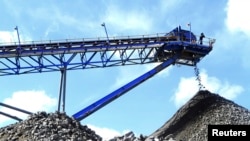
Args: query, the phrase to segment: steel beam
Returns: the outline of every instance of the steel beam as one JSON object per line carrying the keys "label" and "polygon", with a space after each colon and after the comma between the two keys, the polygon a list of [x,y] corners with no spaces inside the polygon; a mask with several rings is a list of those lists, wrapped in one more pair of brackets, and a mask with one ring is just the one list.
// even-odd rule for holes
{"label": "steel beam", "polygon": [[152,77],[164,69],[172,64],[174,64],[176,60],[179,56],[180,55],[178,52],[177,54],[154,68],[151,70],[147,72],[130,82],[116,90],[104,97],[90,105],[83,109],[73,115],[74,118],[79,121],[85,118],[103,107],[116,99],[123,95],[127,92],[134,88],[145,81]]}
{"label": "steel beam", "polygon": [[0,102],[0,106],[3,106],[14,110],[27,114],[31,115],[29,114],[33,114],[33,113],[19,108],[9,105],[5,104]]}

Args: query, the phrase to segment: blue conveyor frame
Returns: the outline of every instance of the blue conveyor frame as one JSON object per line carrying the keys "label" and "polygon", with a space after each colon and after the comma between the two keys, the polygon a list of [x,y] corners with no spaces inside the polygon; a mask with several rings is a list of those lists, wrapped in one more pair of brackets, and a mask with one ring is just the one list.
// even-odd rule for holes
{"label": "blue conveyor frame", "polygon": [[194,44],[189,42],[177,41],[170,41],[162,46],[161,50],[159,50],[158,54],[155,54],[164,62],[162,63],[151,70],[142,75],[121,87],[114,91],[97,101],[83,109],[71,116],[77,120],[80,121],[113,101],[126,93],[137,86],[155,75],[172,64],[181,64],[193,66],[197,64],[200,60],[212,50],[212,47],[210,47],[198,44]]}
{"label": "blue conveyor frame", "polygon": [[[203,45],[198,42],[195,37],[183,37],[184,31],[186,36],[191,34],[186,34],[188,31],[183,30],[179,27],[169,33],[151,35],[131,36],[109,38],[87,39],[63,40],[37,41],[17,43],[0,43],[0,76],[16,75],[38,73],[60,71],[61,73],[61,81],[58,106],[58,111],[60,111],[61,98],[62,99],[63,111],[65,110],[66,71],[73,70],[113,67],[118,66],[154,63],[160,62],[161,64],[127,84],[111,93],[87,107],[74,114],[73,117],[78,120],[81,120],[93,113],[140,84],[155,75],[162,70],[172,64],[181,64],[191,66],[195,65],[212,50],[212,46],[215,40],[211,39],[205,40]],[[178,34],[171,34],[175,32]]]}

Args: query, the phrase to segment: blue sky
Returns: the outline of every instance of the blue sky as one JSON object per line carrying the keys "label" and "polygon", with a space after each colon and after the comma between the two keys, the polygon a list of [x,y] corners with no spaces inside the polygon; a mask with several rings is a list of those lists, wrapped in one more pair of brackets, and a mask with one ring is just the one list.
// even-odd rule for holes
{"label": "blue sky", "polygon": [[[183,0],[128,0],[124,1],[118,0],[73,0],[75,1],[57,0],[52,1],[44,0],[27,0],[24,2],[21,0],[2,0],[0,3],[0,15],[1,19],[0,30],[0,45],[4,42],[17,42],[17,36],[14,27],[18,25],[20,34],[21,42],[28,41],[65,39],[80,38],[90,38],[105,37],[105,32],[101,24],[105,21],[109,36],[141,35],[159,33],[166,33],[179,25],[188,30],[187,23],[191,22],[193,32],[198,35],[202,32],[208,37],[217,39],[212,52],[201,61],[198,65],[200,69],[202,83],[210,92],[218,93],[244,107],[250,108],[249,97],[249,91],[250,65],[249,61],[250,43],[250,17],[246,14],[250,13],[248,6],[250,3],[246,0],[222,0],[218,1],[200,0],[187,1]],[[146,135],[150,134],[162,125],[189,99],[198,91],[198,83],[195,79],[194,68],[187,66],[172,66],[167,68],[161,73],[140,85],[115,101],[82,121],[82,124],[87,124],[98,133],[105,138],[116,135],[122,134],[127,131],[131,130],[138,134],[142,133]],[[66,111],[68,115],[72,115],[91,103],[108,94],[120,86],[130,81],[153,67],[152,63],[151,65],[129,66],[100,69],[95,69],[72,71],[68,71],[67,76],[67,88]],[[4,76],[0,78],[1,87],[0,100],[2,102],[28,110],[32,112],[42,111],[53,112],[57,110],[57,99],[59,91],[60,72],[51,72],[53,73],[32,74],[13,76]],[[0,127],[16,122],[0,115]],[[25,119],[25,115],[8,110],[0,106],[0,111],[2,111],[19,116]]]}

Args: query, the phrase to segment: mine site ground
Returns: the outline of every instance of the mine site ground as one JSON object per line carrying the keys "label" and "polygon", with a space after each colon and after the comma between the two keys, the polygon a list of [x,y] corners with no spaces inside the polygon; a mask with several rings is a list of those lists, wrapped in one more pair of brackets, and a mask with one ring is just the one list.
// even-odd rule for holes
{"label": "mine site ground", "polygon": [[[234,102],[226,99],[216,94],[214,94],[206,90],[203,90],[198,92],[169,119],[165,121],[167,122],[149,135],[142,135],[138,137],[132,131],[122,136],[115,137],[109,141],[158,141],[156,140],[165,141],[206,141],[208,137],[207,129],[208,125],[218,125],[222,124],[235,125],[250,125],[250,111]],[[31,141],[36,140],[43,141],[47,140],[78,141],[103,141],[102,137],[98,135],[92,130],[85,125],[81,125],[81,123],[63,113],[53,113],[39,112],[32,115],[26,120],[0,128],[0,141],[15,141],[24,140]]]}

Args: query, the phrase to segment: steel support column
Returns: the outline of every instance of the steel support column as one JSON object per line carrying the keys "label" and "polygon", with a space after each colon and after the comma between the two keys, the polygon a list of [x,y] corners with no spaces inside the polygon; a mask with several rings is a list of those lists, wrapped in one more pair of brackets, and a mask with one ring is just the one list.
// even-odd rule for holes
{"label": "steel support column", "polygon": [[[64,67],[62,68],[61,69],[61,75],[60,88],[59,92],[58,105],[58,112],[60,112],[60,107],[62,106],[62,112],[65,112],[65,108],[66,94],[66,68]],[[62,101],[62,105],[61,104]]]}

